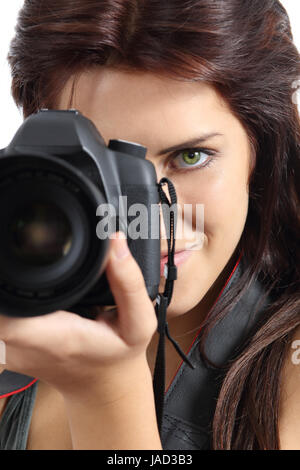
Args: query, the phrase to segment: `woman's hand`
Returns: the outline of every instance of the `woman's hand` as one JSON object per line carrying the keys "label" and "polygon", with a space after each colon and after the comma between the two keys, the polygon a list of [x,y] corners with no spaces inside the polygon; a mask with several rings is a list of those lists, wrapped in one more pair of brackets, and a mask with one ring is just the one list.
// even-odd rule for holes
{"label": "woman's hand", "polygon": [[68,393],[75,388],[89,387],[101,381],[102,387],[113,377],[123,372],[125,378],[127,368],[132,371],[136,368],[147,367],[146,350],[157,327],[157,320],[152,302],[147,293],[142,273],[137,263],[129,251],[126,240],[122,233],[118,233],[118,237],[112,240],[106,272],[109,283],[117,305],[117,312],[99,314],[95,320],[87,319],[73,313],[62,311],[37,317],[13,318],[0,315],[0,338],[6,343],[6,369],[32,376],[50,384],[63,393]]}

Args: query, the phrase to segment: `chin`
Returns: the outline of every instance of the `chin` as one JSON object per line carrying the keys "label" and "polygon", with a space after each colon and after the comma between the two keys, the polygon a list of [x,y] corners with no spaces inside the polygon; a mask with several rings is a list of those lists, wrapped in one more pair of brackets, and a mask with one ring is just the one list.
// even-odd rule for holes
{"label": "chin", "polygon": [[[174,283],[173,293],[171,302],[167,310],[167,318],[169,319],[178,317],[183,315],[191,310],[196,307],[205,295],[206,293],[205,289],[199,287],[199,282],[194,282],[194,286],[192,282],[187,282],[187,277],[182,275],[179,270],[178,275],[178,279]],[[163,294],[165,285],[165,278],[161,276],[161,281],[159,287],[159,293]]]}
{"label": "chin", "polygon": [[180,288],[179,283],[174,290],[171,303],[170,304],[167,311],[167,318],[169,319],[178,317],[183,315],[195,308],[203,298],[205,294],[201,295],[198,288],[194,291],[185,287]]}

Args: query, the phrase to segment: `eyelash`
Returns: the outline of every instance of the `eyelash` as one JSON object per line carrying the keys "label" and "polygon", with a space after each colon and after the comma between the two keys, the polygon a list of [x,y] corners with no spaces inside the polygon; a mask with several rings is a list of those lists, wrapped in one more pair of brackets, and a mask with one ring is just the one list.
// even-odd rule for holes
{"label": "eyelash", "polygon": [[172,154],[168,157],[168,161],[172,162],[179,156],[183,153],[185,152],[194,153],[199,152],[211,157],[211,158],[208,159],[207,163],[201,165],[201,164],[196,165],[192,166],[191,164],[191,168],[186,168],[188,167],[183,168],[173,167],[173,170],[181,172],[181,173],[194,171],[199,170],[210,167],[211,165],[214,161],[216,157],[216,152],[214,151],[202,148],[186,148],[188,149],[183,149]]}

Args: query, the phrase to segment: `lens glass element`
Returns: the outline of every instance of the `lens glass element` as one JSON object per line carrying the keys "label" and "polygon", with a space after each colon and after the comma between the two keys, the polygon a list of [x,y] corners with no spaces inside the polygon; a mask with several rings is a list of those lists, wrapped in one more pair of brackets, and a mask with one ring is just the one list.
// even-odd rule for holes
{"label": "lens glass element", "polygon": [[63,258],[69,253],[72,243],[72,230],[70,222],[58,206],[51,203],[34,202],[24,207],[15,214],[9,229],[10,231],[11,249],[16,258],[23,264],[34,266],[45,266],[53,264]]}

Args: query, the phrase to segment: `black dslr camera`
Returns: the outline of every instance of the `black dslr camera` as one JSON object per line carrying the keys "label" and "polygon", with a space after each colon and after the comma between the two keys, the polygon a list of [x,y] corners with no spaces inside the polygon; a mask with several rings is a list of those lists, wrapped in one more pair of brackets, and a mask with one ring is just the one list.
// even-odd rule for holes
{"label": "black dslr camera", "polygon": [[[88,317],[89,307],[96,305],[115,305],[105,273],[109,242],[108,233],[117,230],[126,232],[129,249],[141,268],[149,296],[153,301],[156,297],[160,280],[160,243],[159,192],[155,168],[145,157],[147,149],[141,145],[119,140],[110,140],[108,147],[92,122],[75,110],[62,111],[41,110],[24,121],[8,147],[0,151],[0,210],[1,218],[0,241],[0,314],[14,316],[33,316],[49,313],[60,309],[73,311]],[[147,207],[146,236],[140,237],[131,234],[128,228],[135,217],[124,209],[125,199],[128,208],[137,203]],[[96,230],[100,223],[104,227],[104,215],[108,221],[106,236]],[[158,208],[158,217],[153,217],[152,206]],[[106,206],[113,209],[103,213],[98,209]]]}

